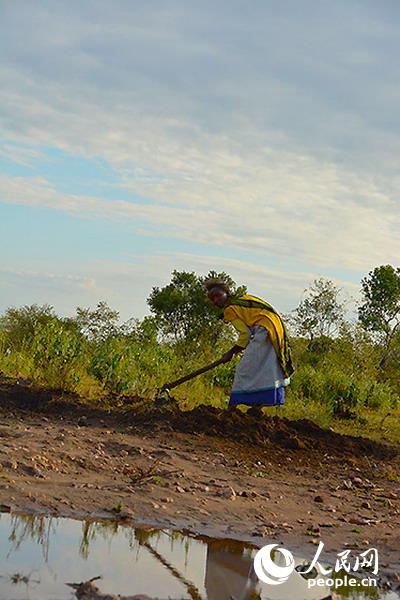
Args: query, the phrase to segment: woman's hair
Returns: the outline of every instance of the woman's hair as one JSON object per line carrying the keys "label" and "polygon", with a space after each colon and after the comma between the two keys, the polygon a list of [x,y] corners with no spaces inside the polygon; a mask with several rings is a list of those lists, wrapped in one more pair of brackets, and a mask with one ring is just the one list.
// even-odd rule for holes
{"label": "woman's hair", "polygon": [[212,289],[217,288],[222,289],[228,296],[231,294],[229,286],[222,280],[220,279],[209,279],[204,282],[204,283],[207,293],[210,293]]}

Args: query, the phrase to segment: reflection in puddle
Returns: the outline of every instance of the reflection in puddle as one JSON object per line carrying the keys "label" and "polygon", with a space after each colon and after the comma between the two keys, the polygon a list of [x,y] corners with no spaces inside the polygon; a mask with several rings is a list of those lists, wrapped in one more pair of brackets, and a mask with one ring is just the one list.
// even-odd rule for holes
{"label": "reflection in puddle", "polygon": [[[287,583],[277,586],[260,585],[253,571],[253,560],[256,550],[238,542],[193,537],[170,531],[127,527],[115,522],[92,522],[18,515],[0,514],[0,600],[68,600],[75,596],[79,598],[103,599],[105,594],[118,594],[132,598],[137,594],[147,594],[150,598],[182,600],[278,600],[325,599],[331,597],[331,590],[326,586],[308,590],[307,580],[295,570]],[[393,594],[383,594],[373,587],[355,595],[353,588],[342,589],[334,598],[377,599],[399,598]],[[82,589],[75,585],[68,587],[66,583],[75,584],[93,579],[91,596],[82,596]],[[93,580],[101,575],[102,580]]]}

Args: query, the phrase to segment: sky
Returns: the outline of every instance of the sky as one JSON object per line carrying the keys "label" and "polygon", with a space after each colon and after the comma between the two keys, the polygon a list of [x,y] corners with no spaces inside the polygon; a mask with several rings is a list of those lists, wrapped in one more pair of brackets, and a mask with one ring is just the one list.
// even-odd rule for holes
{"label": "sky", "polygon": [[286,314],[297,306],[310,283],[318,276],[330,279],[343,290],[344,296],[356,303],[362,277],[381,264],[399,265],[400,103],[400,5],[398,0],[251,0],[64,0],[0,0],[0,313],[10,306],[49,303],[61,315],[73,315],[77,306],[93,307],[103,299],[125,319],[147,315],[147,299],[153,287],[168,284],[173,268],[205,275],[210,270],[223,271]]}

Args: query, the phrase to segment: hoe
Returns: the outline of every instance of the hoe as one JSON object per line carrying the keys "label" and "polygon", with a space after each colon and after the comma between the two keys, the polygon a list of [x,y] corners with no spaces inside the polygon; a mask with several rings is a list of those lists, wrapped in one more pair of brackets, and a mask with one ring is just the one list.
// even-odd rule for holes
{"label": "hoe", "polygon": [[167,383],[157,390],[154,401],[156,406],[162,406],[174,400],[170,396],[170,392],[172,389],[185,382],[216,367],[224,362],[223,358],[221,358],[215,361],[172,382]]}

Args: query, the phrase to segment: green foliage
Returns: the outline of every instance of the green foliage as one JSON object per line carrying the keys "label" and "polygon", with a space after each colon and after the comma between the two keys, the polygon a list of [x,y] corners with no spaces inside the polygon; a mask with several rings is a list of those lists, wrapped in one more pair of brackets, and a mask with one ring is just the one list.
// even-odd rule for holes
{"label": "green foliage", "polygon": [[305,336],[312,340],[316,337],[329,337],[335,334],[338,330],[344,318],[344,303],[339,300],[340,289],[335,286],[332,281],[323,278],[315,279],[311,286],[305,291],[306,296],[300,303],[289,318],[289,323],[292,327],[297,335],[301,336]]}
{"label": "green foliage", "polygon": [[135,344],[131,344],[122,339],[113,338],[109,338],[96,346],[92,353],[89,368],[89,373],[95,376],[97,380],[101,383],[106,390],[115,393],[120,393],[133,388],[133,379],[136,359],[140,356],[140,348]]}
{"label": "green foliage", "polygon": [[34,366],[37,370],[37,377],[52,387],[58,387],[66,389],[74,389],[80,378],[80,373],[84,367],[84,358],[85,342],[81,335],[65,327],[62,322],[57,319],[52,320],[43,325],[41,324],[36,327],[30,350],[33,357]]}
{"label": "green foliage", "polygon": [[395,268],[390,265],[383,265],[374,269],[362,281],[362,292],[363,302],[358,309],[359,321],[366,330],[374,333],[381,345],[379,366],[382,372],[389,362],[400,355],[400,268]]}
{"label": "green foliage", "polygon": [[119,322],[119,312],[111,309],[105,301],[100,301],[94,310],[90,310],[90,308],[81,308],[79,306],[76,310],[76,317],[71,321],[74,321],[80,332],[91,341],[96,342],[104,341],[107,338],[118,335],[119,331],[118,320]]}
{"label": "green foliage", "polygon": [[[59,319],[49,305],[8,309],[0,319],[0,370],[9,375],[27,377],[43,385],[76,391],[83,397],[97,398],[108,396],[107,402],[111,402],[109,393],[151,399],[156,389],[218,358],[231,346],[236,334],[231,326],[221,322],[219,310],[207,300],[203,285],[206,278],[192,273],[174,271],[169,286],[154,288],[148,302],[153,314],[141,320],[131,319],[120,326],[117,313],[104,302],[99,302],[95,310],[77,308],[77,316],[71,319]],[[357,433],[372,435],[379,439],[400,439],[399,414],[400,376],[400,331],[397,327],[396,290],[398,271],[384,267],[374,271],[375,278],[366,278],[366,293],[359,323],[354,324],[343,321],[343,303],[338,300],[339,290],[328,280],[315,280],[307,297],[296,311],[294,325],[298,335],[291,340],[292,352],[297,367],[288,390],[287,401],[283,407],[269,409],[268,413],[297,418],[311,418],[323,426],[330,426],[351,432],[357,427],[365,427]],[[181,408],[187,409],[202,403],[225,407],[239,356],[231,361],[175,388],[173,394]],[[339,396],[355,418],[351,421],[340,420],[334,410]],[[238,289],[227,274],[208,273],[207,278],[223,278],[237,294],[244,293],[244,288]],[[390,294],[377,295],[375,291],[388,277]],[[388,332],[390,342],[385,346],[385,336]],[[387,356],[382,364],[383,349]]]}
{"label": "green foliage", "polygon": [[32,340],[34,336],[35,330],[39,325],[44,326],[56,317],[52,306],[45,304],[41,306],[34,304],[24,306],[19,308],[11,307],[6,310],[4,315],[0,317],[0,331],[2,334],[2,343],[4,349],[17,350],[21,350],[23,344],[29,344]]}
{"label": "green foliage", "polygon": [[175,341],[184,340],[192,340],[198,338],[204,331],[208,331],[208,336],[214,340],[223,335],[224,326],[221,320],[222,311],[213,305],[207,298],[204,287],[204,282],[211,277],[221,279],[229,285],[233,293],[245,293],[245,288],[236,288],[235,282],[225,272],[217,273],[211,270],[205,278],[191,272],[173,270],[171,283],[162,288],[154,287],[148,299],[149,307],[159,323],[160,331],[167,339],[172,337]]}
{"label": "green foliage", "polygon": [[363,304],[358,308],[359,316],[359,320],[365,329],[382,334],[385,338],[392,335],[400,325],[400,268],[395,269],[392,265],[385,265],[376,268],[368,274],[368,276],[362,279],[362,286]]}

